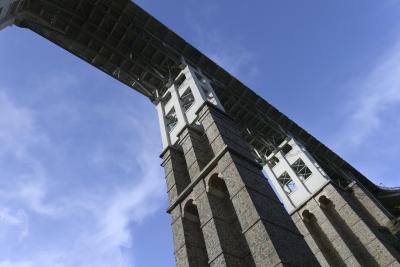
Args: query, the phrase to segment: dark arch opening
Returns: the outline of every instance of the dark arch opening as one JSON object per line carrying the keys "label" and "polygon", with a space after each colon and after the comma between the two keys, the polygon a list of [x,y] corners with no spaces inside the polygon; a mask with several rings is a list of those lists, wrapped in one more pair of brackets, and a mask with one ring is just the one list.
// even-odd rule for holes
{"label": "dark arch opening", "polygon": [[189,200],[184,207],[184,211],[183,226],[184,230],[188,256],[189,264],[191,266],[208,266],[208,256],[206,251],[206,247],[203,233],[202,232],[200,222],[199,215],[197,207],[193,202],[193,200]]}
{"label": "dark arch opening", "polygon": [[323,212],[335,229],[336,231],[345,243],[359,263],[363,266],[379,267],[379,265],[374,258],[366,248],[341,216],[336,210],[332,201],[325,196],[321,196],[319,199]]}
{"label": "dark arch opening", "polygon": [[[355,211],[363,220],[369,227],[385,244],[388,250],[390,250],[393,255],[396,259],[400,259],[400,238],[398,238],[386,227],[380,224],[375,216],[373,216],[373,210],[367,208],[365,201],[361,201],[363,196],[359,196],[359,194],[363,194],[367,195],[367,193],[363,192],[361,188],[357,190],[351,190],[349,193],[350,198],[350,202],[352,206]],[[369,200],[373,202],[372,198]],[[376,203],[373,204],[377,205]]]}
{"label": "dark arch opening", "polygon": [[185,214],[190,214],[190,215],[198,218],[199,217],[199,213],[198,212],[197,207],[193,202],[193,200],[189,200],[186,204],[184,210]]}
{"label": "dark arch opening", "polygon": [[330,266],[346,266],[343,260],[340,256],[338,252],[334,247],[328,237],[321,228],[318,223],[316,218],[313,213],[306,210],[302,214],[304,223],[311,236],[317,245],[323,256]]}
{"label": "dark arch opening", "polygon": [[208,195],[214,219],[216,224],[217,229],[223,252],[237,258],[235,259],[241,263],[237,266],[246,266],[250,267],[255,266],[248,244],[243,233],[228,191],[225,181],[216,174],[214,174],[210,179],[208,183],[209,190]]}

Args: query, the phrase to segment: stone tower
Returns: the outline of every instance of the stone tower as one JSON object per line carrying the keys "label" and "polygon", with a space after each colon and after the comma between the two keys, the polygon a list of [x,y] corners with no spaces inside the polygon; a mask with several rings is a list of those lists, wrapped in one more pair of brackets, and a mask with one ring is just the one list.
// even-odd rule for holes
{"label": "stone tower", "polygon": [[[194,67],[187,65],[169,88],[156,102],[163,144],[162,161],[165,172],[169,202],[168,212],[171,214],[175,253],[177,266],[367,266],[399,266],[399,242],[394,233],[398,232],[398,227],[384,208],[363,188],[356,182],[349,183],[345,188],[338,186],[301,144],[289,136],[271,153],[262,157],[256,151],[252,151],[242,136],[235,121],[226,114],[208,78]],[[262,172],[262,164],[269,178],[268,182]]]}
{"label": "stone tower", "polygon": [[285,141],[280,144],[276,150],[264,159],[266,164],[264,168],[268,175],[270,182],[309,246],[322,266],[400,266],[399,261],[400,242],[398,238],[399,232],[399,224],[383,206],[359,183],[355,181],[341,185],[328,176],[313,157],[308,153],[306,149],[293,138],[288,137]]}
{"label": "stone tower", "polygon": [[243,139],[235,123],[224,111],[208,79],[197,70],[187,65],[172,85],[156,104],[159,117],[164,149],[161,155],[165,172],[169,201],[168,212],[171,214],[175,253],[177,266],[319,266],[311,251],[262,173],[262,167],[255,160],[248,145]]}

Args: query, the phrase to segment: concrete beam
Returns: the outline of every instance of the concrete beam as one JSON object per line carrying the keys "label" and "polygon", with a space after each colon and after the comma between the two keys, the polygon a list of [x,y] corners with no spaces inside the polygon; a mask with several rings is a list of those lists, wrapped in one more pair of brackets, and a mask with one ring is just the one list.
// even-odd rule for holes
{"label": "concrete beam", "polygon": [[0,0],[0,30],[1,30],[6,27],[11,25],[14,23],[15,15],[11,13],[11,5],[21,0]]}

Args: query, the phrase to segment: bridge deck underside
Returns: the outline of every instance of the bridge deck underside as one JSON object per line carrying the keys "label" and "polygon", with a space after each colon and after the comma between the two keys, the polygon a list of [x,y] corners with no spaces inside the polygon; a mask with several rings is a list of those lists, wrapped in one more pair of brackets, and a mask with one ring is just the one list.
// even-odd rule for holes
{"label": "bridge deck underside", "polygon": [[303,144],[329,174],[333,178],[343,182],[343,173],[349,173],[376,195],[383,190],[375,185],[345,161],[294,122],[252,91],[215,63],[131,1],[127,0],[32,0],[19,2],[11,9],[16,15],[15,24],[21,27],[29,28],[106,73],[146,96],[152,101],[156,101],[181,70],[183,60],[198,68],[213,81],[214,87],[227,113],[241,126],[243,134],[252,147],[263,154],[270,154],[287,135],[294,137]]}

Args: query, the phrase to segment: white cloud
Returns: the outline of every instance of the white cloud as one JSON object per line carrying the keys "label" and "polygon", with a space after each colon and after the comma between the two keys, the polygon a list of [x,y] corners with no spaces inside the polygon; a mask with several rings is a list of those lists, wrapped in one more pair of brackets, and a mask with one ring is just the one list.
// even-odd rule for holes
{"label": "white cloud", "polygon": [[400,104],[400,40],[386,53],[382,57],[371,71],[364,76],[356,79],[348,86],[349,91],[354,94],[349,97],[350,101],[343,128],[338,131],[337,137],[339,146],[358,146],[364,143],[370,137],[380,131],[385,131],[391,127],[396,127],[400,126],[384,120],[386,117],[399,112]]}
{"label": "white cloud", "polygon": [[33,263],[29,261],[17,261],[19,262],[12,261],[6,260],[8,261],[0,261],[0,267],[34,267]]}
{"label": "white cloud", "polygon": [[8,90],[4,89],[0,91],[0,130],[0,145],[1,143],[0,155],[7,153],[11,153],[20,158],[26,157],[27,150],[29,146],[40,141],[42,137],[36,133],[32,116],[31,111],[26,108],[18,107],[16,103],[13,102],[5,92]]}
{"label": "white cloud", "polygon": [[[157,211],[164,203],[164,184],[161,171],[156,162],[159,148],[154,142],[154,138],[159,138],[157,129],[150,129],[147,125],[142,123],[143,119],[135,118],[134,111],[124,110],[126,116],[119,120],[120,127],[125,127],[136,134],[132,138],[123,141],[127,148],[132,148],[132,162],[137,164],[141,167],[133,171],[132,183],[122,184],[115,189],[110,187],[106,195],[99,196],[89,191],[84,195],[76,195],[70,204],[80,213],[87,213],[92,218],[88,228],[77,236],[69,251],[62,251],[58,250],[46,253],[54,257],[43,259],[43,255],[37,255],[34,261],[39,262],[45,267],[61,266],[88,267],[92,266],[101,267],[132,267],[134,259],[133,255],[135,244],[132,234],[132,226],[143,221],[150,215]],[[102,162],[106,163],[116,159],[104,153]],[[116,116],[115,111],[108,110],[109,116]]]}
{"label": "white cloud", "polygon": [[221,37],[223,35],[216,30],[204,29],[200,25],[196,25],[195,29],[199,40],[200,47],[206,55],[208,55],[211,59],[234,75],[238,75],[243,76],[247,78],[252,78],[257,74],[258,70],[255,62],[255,58],[253,54],[243,47],[241,46],[239,42],[232,41],[228,42],[225,38]]}
{"label": "white cloud", "polygon": [[33,211],[40,214],[47,215],[53,215],[57,212],[55,207],[45,202],[46,194],[47,196],[47,191],[46,184],[37,178],[33,179],[27,179],[24,183],[19,185],[16,192],[15,191],[15,196],[19,198],[24,200],[29,208]]}
{"label": "white cloud", "polygon": [[12,179],[12,190],[5,191],[0,189],[0,197],[3,198],[18,200],[23,202],[33,211],[39,213],[48,214],[52,213],[52,208],[43,202],[46,194],[46,171],[43,165],[32,153],[33,147],[39,145],[46,148],[49,144],[49,141],[44,133],[37,128],[34,116],[34,112],[26,107],[18,105],[6,94],[6,90],[0,90],[0,129],[0,156],[2,156],[3,170],[7,168],[6,162],[10,161],[11,158],[16,158],[17,162],[25,167],[25,171],[18,170],[11,173],[9,177],[4,174],[0,182],[4,183],[7,179]]}
{"label": "white cloud", "polygon": [[6,208],[0,208],[0,222],[5,224],[8,225],[20,225],[23,221],[22,217],[25,215],[21,212],[17,212],[16,214],[11,214],[9,210]]}
{"label": "white cloud", "polygon": [[[0,176],[0,184],[7,184],[8,189],[0,188],[0,201],[10,204],[10,209],[0,209],[0,225],[19,227],[21,236],[26,237],[29,228],[28,221],[34,225],[38,223],[35,219],[42,221],[55,220],[67,229],[80,228],[73,231],[71,236],[65,236],[63,244],[54,246],[51,250],[40,250],[36,247],[30,248],[30,255],[14,255],[13,260],[0,256],[0,267],[29,267],[33,266],[50,267],[87,267],[91,266],[102,267],[129,267],[133,265],[132,251],[125,253],[126,248],[133,249],[132,225],[140,223],[160,208],[164,203],[164,185],[162,173],[157,156],[159,152],[158,143],[153,141],[159,138],[159,129],[143,123],[146,118],[135,109],[120,106],[112,107],[104,113],[114,120],[118,117],[116,124],[122,131],[132,133],[129,138],[122,140],[112,140],[126,149],[124,156],[109,155],[105,152],[109,145],[102,143],[93,153],[94,162],[104,165],[115,162],[123,162],[120,167],[132,178],[131,182],[120,184],[113,183],[100,185],[96,188],[88,188],[83,191],[73,190],[68,194],[54,195],[50,191],[60,185],[57,175],[49,169],[51,162],[46,162],[38,156],[35,149],[46,150],[52,155],[57,154],[58,160],[68,165],[68,160],[56,148],[63,144],[55,144],[48,134],[48,130],[39,125],[36,117],[43,111],[54,112],[64,112],[57,109],[46,110],[46,107],[38,106],[39,111],[17,103],[6,93],[10,89],[2,89],[0,95],[0,157],[6,158],[15,157],[19,166],[16,170],[3,163],[2,169],[7,171],[9,176]],[[70,83],[75,80],[67,76],[66,82],[56,77],[47,82],[42,80],[37,86],[43,88],[44,83],[49,90],[59,84]],[[85,123],[85,118],[81,115],[75,117],[75,123]],[[70,224],[71,218],[85,218],[84,222],[77,220],[76,226]],[[31,238],[35,235],[46,235],[46,233],[32,233]],[[3,243],[10,240],[1,240],[5,236],[0,235],[0,239]],[[36,94],[31,101],[35,101],[39,98]],[[54,238],[48,236],[49,243]],[[53,183],[49,188],[49,181]]]}
{"label": "white cloud", "polygon": [[14,211],[4,207],[2,209],[0,206],[0,238],[1,238],[5,235],[9,234],[12,230],[16,230],[18,234],[17,242],[21,240],[27,236],[29,232],[29,228],[28,219],[26,212],[24,210],[20,209]]}
{"label": "white cloud", "polygon": [[[250,51],[244,47],[238,36],[226,36],[220,31],[218,29],[216,25],[207,25],[208,18],[220,15],[216,13],[219,10],[212,6],[207,7],[203,7],[201,10],[197,10],[195,15],[192,10],[187,12],[185,17],[191,27],[195,30],[196,38],[195,40],[200,50],[216,63],[234,75],[242,77],[245,80],[249,80],[258,74],[258,68],[255,55]],[[201,25],[195,18],[195,16],[200,14],[202,21]],[[198,5],[196,1],[196,6]]]}
{"label": "white cloud", "polygon": [[162,179],[162,175],[161,168],[157,167],[156,158],[159,148],[154,142],[154,138],[159,138],[158,133],[158,129],[151,129],[145,124],[143,124],[144,118],[139,119],[134,117],[135,112],[130,112],[126,111],[128,115],[120,122],[130,129],[135,132],[135,136],[131,139],[126,141],[126,147],[135,148],[134,152],[133,159],[140,166],[140,170],[135,170],[137,182],[127,186],[121,187],[108,199],[109,204],[98,206],[94,212],[97,216],[99,223],[99,229],[91,236],[86,237],[90,244],[96,244],[96,249],[98,250],[90,261],[93,261],[99,251],[104,255],[113,255],[113,261],[119,258],[120,266],[132,266],[128,259],[131,257],[121,254],[121,250],[132,247],[132,234],[129,226],[133,223],[140,223],[161,207],[164,193],[164,183]]}

